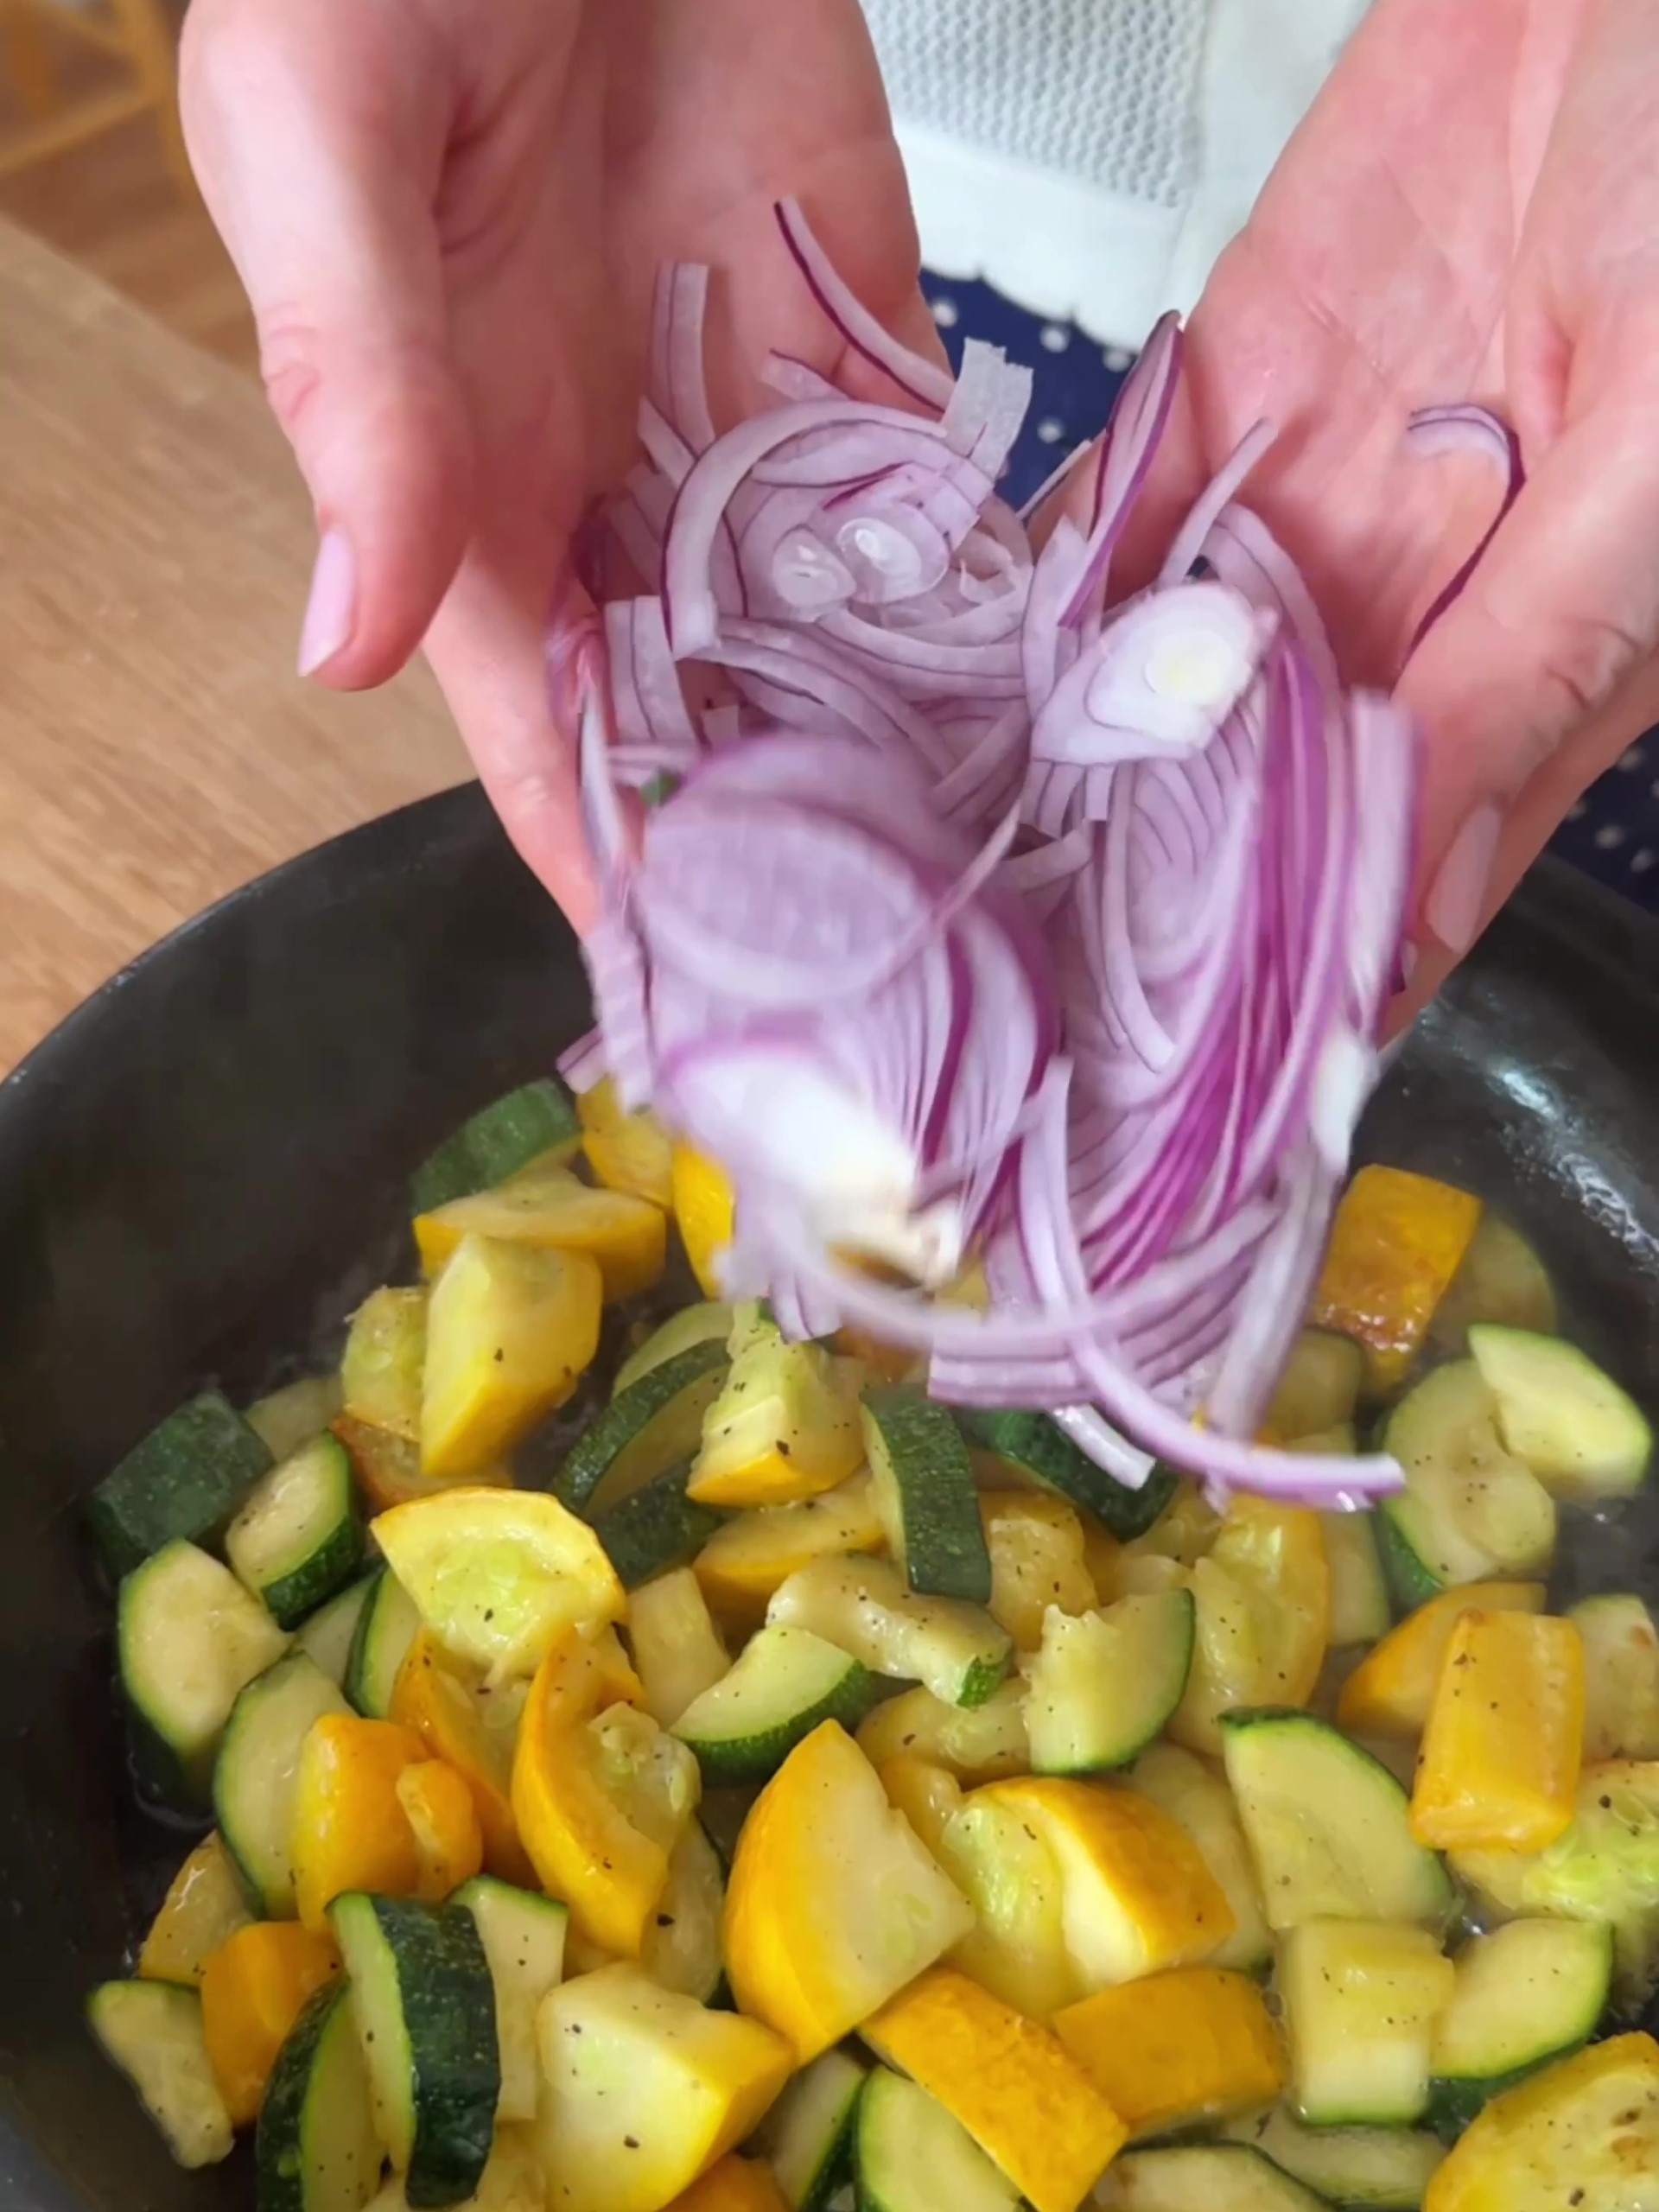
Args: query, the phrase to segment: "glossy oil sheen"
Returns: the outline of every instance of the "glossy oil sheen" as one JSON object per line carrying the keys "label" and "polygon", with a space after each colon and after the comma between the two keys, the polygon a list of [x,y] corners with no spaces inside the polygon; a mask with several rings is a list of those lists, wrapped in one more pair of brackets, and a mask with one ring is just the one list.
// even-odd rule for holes
{"label": "glossy oil sheen", "polygon": [[[76,1503],[124,1449],[188,1392],[211,1378],[243,1402],[297,1370],[296,1354],[334,1355],[346,1315],[371,1287],[412,1264],[404,1194],[409,1173],[450,1126],[502,1090],[544,1071],[587,1020],[587,994],[571,937],[469,787],[385,818],[262,880],[168,940],[85,1006],[0,1089],[0,2205],[14,2212],[252,2212],[251,2161],[190,2177],[178,2171],[82,2025],[85,1992],[123,1967],[188,1840],[149,1827],[130,1809],[111,1682],[111,1618],[81,1537]],[[1541,871],[1491,931],[1397,1063],[1365,1128],[1366,1152],[1463,1181],[1500,1205],[1538,1242],[1577,1335],[1659,1413],[1659,932],[1571,876]],[[1646,1506],[1620,1532],[1589,1527],[1565,1565],[1568,1597],[1598,1586],[1659,1590],[1659,1534]]]}

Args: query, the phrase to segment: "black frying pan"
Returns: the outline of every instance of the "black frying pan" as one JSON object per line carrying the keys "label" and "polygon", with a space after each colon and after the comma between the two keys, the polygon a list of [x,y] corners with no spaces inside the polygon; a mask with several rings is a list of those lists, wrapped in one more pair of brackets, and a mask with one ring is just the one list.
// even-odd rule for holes
{"label": "black frying pan", "polygon": [[[548,1068],[587,1020],[587,994],[570,933],[508,849],[475,787],[428,800],[324,847],[238,893],[107,984],[0,1087],[0,2205],[8,2212],[252,2212],[246,2155],[194,2178],[175,2169],[129,2090],[98,2054],[81,2022],[86,1988],[118,1970],[184,1843],[141,1821],[125,1796],[111,1681],[111,1606],[92,1580],[76,1504],[128,1445],[209,1377],[245,1401],[337,1344],[344,1317],[368,1287],[406,1264],[406,1175],[445,1130],[495,1093]],[[1366,1151],[1459,1180],[1498,1204],[1532,1234],[1555,1276],[1572,1328],[1649,1406],[1659,1411],[1659,929],[1580,880],[1548,864],[1534,876],[1413,1038],[1366,1125]],[[1580,1543],[1565,1569],[1573,1588],[1659,1586],[1659,1516]]]}

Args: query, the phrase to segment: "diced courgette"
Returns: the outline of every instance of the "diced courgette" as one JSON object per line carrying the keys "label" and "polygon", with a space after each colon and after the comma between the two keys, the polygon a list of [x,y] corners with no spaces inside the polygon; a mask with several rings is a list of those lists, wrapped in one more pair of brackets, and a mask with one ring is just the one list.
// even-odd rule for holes
{"label": "diced courgette", "polygon": [[991,1600],[991,1567],[971,1466],[960,1429],[949,1411],[913,1392],[898,1389],[867,1389],[862,1402],[865,1452],[892,1556],[903,1566],[912,1591],[986,1605]]}
{"label": "diced courgette", "polygon": [[173,1540],[202,1542],[226,1522],[251,1484],[273,1464],[270,1448],[219,1392],[208,1390],[181,1406],[132,1449],[93,1492],[88,1508],[94,1540],[110,1575],[119,1580]]}
{"label": "diced courgette", "polygon": [[728,1673],[690,1704],[675,1725],[674,1732],[694,1751],[710,1784],[757,1782],[772,1775],[793,1747],[823,1721],[836,1719],[851,1730],[863,1713],[873,1686],[868,1670],[842,1649],[802,1627],[768,1626],[752,1637]]}
{"label": "diced courgette", "polygon": [[1304,1329],[1294,1340],[1268,1408],[1264,1427],[1267,1435],[1287,1445],[1330,1431],[1352,1421],[1364,1377],[1364,1355],[1360,1344],[1350,1337],[1319,1329]]}
{"label": "diced courgette", "polygon": [[354,2020],[351,1993],[338,1980],[315,1993],[282,2047],[261,2110],[256,2142],[258,2212],[359,2212],[378,2189],[385,2157],[373,2118],[369,2080]]}
{"label": "diced courgette", "polygon": [[644,1690],[646,1707],[660,1726],[671,1729],[693,1700],[722,1677],[732,1664],[694,1572],[682,1567],[643,1584],[632,1592],[627,1626],[629,1647]]}
{"label": "diced courgette", "polygon": [[792,2079],[765,2121],[760,2140],[791,2212],[826,2212],[831,2199],[850,2177],[854,2126],[866,2068],[843,2050],[827,2050]]}
{"label": "diced courgette", "polygon": [[1276,1930],[1292,1929],[1306,1920],[1334,1916],[1442,1925],[1452,1910],[1453,1890],[1441,1859],[1414,1840],[1406,1793],[1394,1776],[1371,1755],[1331,1726],[1302,1711],[1265,1709],[1224,1714],[1221,1720],[1226,1770],[1261,1877],[1268,1923]]}
{"label": "diced courgette", "polygon": [[1512,1225],[1488,1210],[1484,1214],[1455,1276],[1436,1309],[1429,1331],[1431,1344],[1446,1357],[1461,1357],[1468,1351],[1467,1331],[1473,1323],[1493,1323],[1550,1335],[1557,1329],[1557,1305],[1550,1278],[1538,1254]]}
{"label": "diced courgette", "polygon": [[1502,1443],[1497,1428],[1497,1402],[1472,1359],[1436,1368],[1407,1394],[1389,1419],[1382,1443],[1406,1471],[1406,1488],[1384,1497],[1377,1509],[1376,1531],[1388,1580],[1402,1610],[1420,1605],[1444,1589],[1469,1582],[1535,1577],[1548,1570],[1556,1538],[1554,1501],[1527,1465]]}
{"label": "diced courgette", "polygon": [[1418,2212],[1431,2177],[1446,2155],[1443,2144],[1427,2131],[1401,2128],[1309,2127],[1301,2124],[1281,2105],[1230,2124],[1223,2131],[1230,2139],[1254,2145],[1285,2172],[1324,2200],[1360,2212]]}
{"label": "diced courgette", "polygon": [[1174,1495],[1178,1478],[1171,1469],[1156,1466],[1141,1489],[1132,1489],[1115,1479],[1079,1449],[1046,1414],[1017,1409],[991,1410],[958,1408],[956,1416],[969,1441],[996,1455],[1036,1481],[1094,1514],[1119,1541],[1128,1541],[1146,1533]]}
{"label": "diced courgette", "polygon": [[668,1880],[646,1929],[639,1963],[657,1984],[706,2005],[716,2003],[724,1977],[721,1934],[725,1891],[724,1872],[718,1850],[700,1821],[694,1818],[682,1834],[670,1855]]}
{"label": "diced courgette", "polygon": [[359,1713],[369,1718],[389,1719],[397,1675],[421,1626],[420,1614],[407,1592],[390,1569],[382,1566],[374,1575],[357,1624],[343,1684],[347,1699]]}
{"label": "diced courgette", "polygon": [[563,1904],[485,1875],[476,1876],[455,1891],[450,1902],[473,1914],[493,1979],[500,2071],[497,2119],[503,2122],[529,2122],[535,2117],[538,2075],[534,2018],[541,2000],[563,1978],[569,1913]]}
{"label": "diced courgette", "polygon": [[152,1555],[123,1581],[118,1603],[118,1646],[121,1684],[130,1713],[135,1774],[141,1795],[163,1808],[183,1812],[202,1808],[211,1788],[213,1763],[233,1707],[245,1688],[282,1658],[289,1640],[264,1607],[225,1567],[194,1545],[180,1539]]}
{"label": "diced courgette", "polygon": [[356,1892],[335,1901],[329,1917],[350,1981],[351,1999],[367,2070],[378,2132],[404,2182],[410,2207],[442,2208],[461,2203],[474,2193],[489,2156],[501,2082],[493,1984],[484,1944],[472,1911]]}
{"label": "diced courgette", "polygon": [[1375,1513],[1369,1511],[1346,1512],[1329,1511],[1320,1516],[1330,1574],[1330,1622],[1327,1642],[1333,1649],[1375,1643],[1388,1632],[1391,1621],[1388,1586],[1377,1545]]}
{"label": "diced courgette", "polygon": [[806,1628],[840,1647],[874,1672],[922,1682],[946,1702],[969,1707],[983,1703],[1009,1671],[1013,1642],[986,1612],[957,1600],[918,1596],[908,1590],[900,1570],[887,1560],[830,1558],[817,1560],[791,1577],[774,1594],[767,1611],[768,1624]]}
{"label": "diced courgette", "polygon": [[1434,2025],[1429,2120],[1449,2139],[1469,2124],[1486,2101],[1526,2075],[1571,2053],[1591,2038],[1608,2003],[1612,1962],[1611,1930],[1592,1923],[1539,1918],[1516,1920],[1472,1939],[1456,1959],[1453,1994]]}
{"label": "diced courgette", "polygon": [[1433,2023],[1452,1994],[1454,1970],[1429,1932],[1391,1921],[1314,1918],[1292,1929],[1281,1947],[1277,1979],[1290,2044],[1292,2102],[1302,2120],[1317,2126],[1408,2125],[1421,2116],[1427,2105]]}
{"label": "diced courgette", "polygon": [[1646,1604],[1632,1594],[1605,1594],[1586,1599],[1569,1610],[1568,1617],[1578,1628],[1583,1645],[1586,1696],[1583,1750],[1585,1760],[1593,1762],[1619,1758],[1643,1760],[1659,1758],[1659,1635]]}
{"label": "diced courgette", "polygon": [[296,1643],[336,1686],[344,1689],[358,1625],[378,1580],[374,1573],[367,1573],[350,1584],[313,1614],[296,1632]]}
{"label": "diced courgette", "polygon": [[195,1990],[157,1980],[107,1982],[92,1992],[87,2008],[90,2026],[106,2056],[129,2080],[179,2164],[194,2170],[228,2158],[233,2144],[232,2126],[213,2076],[204,2038],[200,1999]]}
{"label": "diced courgette", "polygon": [[362,1557],[362,1536],[355,1504],[350,1459],[338,1438],[324,1431],[260,1478],[231,1523],[225,1540],[228,1559],[242,1581],[258,1596],[281,1626],[297,1627],[353,1577]]}
{"label": "diced courgette", "polygon": [[412,1211],[422,1213],[499,1183],[548,1154],[576,1145],[582,1134],[574,1103],[562,1085],[550,1078],[530,1083],[492,1102],[465,1122],[428,1157],[412,1179]]}
{"label": "diced courgette", "polygon": [[1122,2155],[1108,2170],[1093,2200],[1103,2212],[1326,2212],[1326,2202],[1252,2146],[1237,2142],[1138,2151]]}
{"label": "diced courgette", "polygon": [[694,1341],[674,1356],[655,1363],[626,1389],[620,1389],[569,1452],[553,1483],[554,1494],[572,1509],[591,1514],[612,1505],[697,1452],[707,1411],[717,1397],[729,1367],[724,1340],[707,1338]]}
{"label": "diced courgette", "polygon": [[1557,1915],[1605,1924],[1614,1937],[1614,2009],[1622,2017],[1640,2014],[1659,1984],[1659,1762],[1615,1760],[1583,1767],[1573,1821],[1565,1834],[1542,1851],[1459,1850],[1452,1863],[1484,1915]]}
{"label": "diced courgette", "polygon": [[238,1695],[226,1725],[213,1777],[213,1798],[219,1831],[261,1914],[270,1918],[293,1918],[296,1913],[289,1834],[301,1748],[314,1722],[327,1713],[346,1713],[351,1709],[339,1690],[304,1652],[291,1652]]}
{"label": "diced courgette", "polygon": [[689,1459],[592,1516],[593,1528],[625,1588],[630,1591],[693,1558],[720,1527],[724,1516],[712,1509],[697,1503],[686,1494],[691,1463]]}
{"label": "diced courgette", "polygon": [[855,2125],[854,2149],[859,2212],[1015,2212],[1020,2194],[953,2115],[918,2085],[880,2066],[867,2077],[860,2094]]}
{"label": "diced courgette", "polygon": [[302,1377],[264,1395],[247,1408],[244,1419],[265,1444],[276,1462],[283,1459],[324,1429],[344,1410],[343,1391],[339,1372]]}
{"label": "diced courgette", "polygon": [[619,1397],[638,1381],[659,1366],[702,1344],[715,1340],[723,1349],[729,1337],[734,1316],[732,1306],[724,1302],[703,1301],[683,1307],[658,1326],[621,1363],[612,1387],[612,1398]]}
{"label": "diced courgette", "polygon": [[1633,1399],[1580,1350],[1560,1338],[1482,1322],[1469,1330],[1470,1354],[1496,1401],[1498,1432],[1504,1444],[1556,1496],[1586,1502],[1628,1496],[1642,1484],[1653,1455],[1652,1425]]}
{"label": "diced courgette", "polygon": [[1193,1650],[1195,1610],[1192,1592],[1177,1588],[1160,1594],[1123,1598],[1104,1610],[1072,1617],[1051,1607],[1045,1622],[1041,1647],[1028,1664],[1026,1713],[1033,1770],[1039,1774],[1081,1774],[1109,1770],[1129,1764],[1161,1731],[1184,1695]]}

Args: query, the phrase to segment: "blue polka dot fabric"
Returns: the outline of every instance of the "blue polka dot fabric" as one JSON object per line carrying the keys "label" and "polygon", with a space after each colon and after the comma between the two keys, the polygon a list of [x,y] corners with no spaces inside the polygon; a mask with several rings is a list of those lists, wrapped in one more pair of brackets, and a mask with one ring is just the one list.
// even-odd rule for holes
{"label": "blue polka dot fabric", "polygon": [[[1033,401],[1002,488],[1013,505],[1021,505],[1074,447],[1096,435],[1103,425],[1131,356],[1117,348],[1104,348],[1074,324],[1048,322],[1021,309],[982,282],[947,279],[924,272],[923,288],[953,364],[968,336],[997,344],[1034,371]],[[1577,802],[1552,843],[1553,850],[1599,880],[1653,912],[1659,912],[1659,729],[1637,744]]]}

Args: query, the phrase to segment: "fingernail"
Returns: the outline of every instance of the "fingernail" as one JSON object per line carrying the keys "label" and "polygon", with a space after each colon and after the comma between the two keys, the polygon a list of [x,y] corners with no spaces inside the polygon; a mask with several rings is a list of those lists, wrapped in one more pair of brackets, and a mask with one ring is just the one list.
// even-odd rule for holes
{"label": "fingernail", "polygon": [[350,639],[355,620],[357,589],[354,557],[349,541],[341,531],[330,528],[320,543],[303,621],[297,659],[298,674],[309,677],[334,658]]}
{"label": "fingernail", "polygon": [[1479,927],[1503,823],[1503,809],[1490,801],[1473,809],[1460,825],[1440,864],[1422,906],[1422,920],[1436,938],[1450,951],[1461,956],[1472,943]]}

